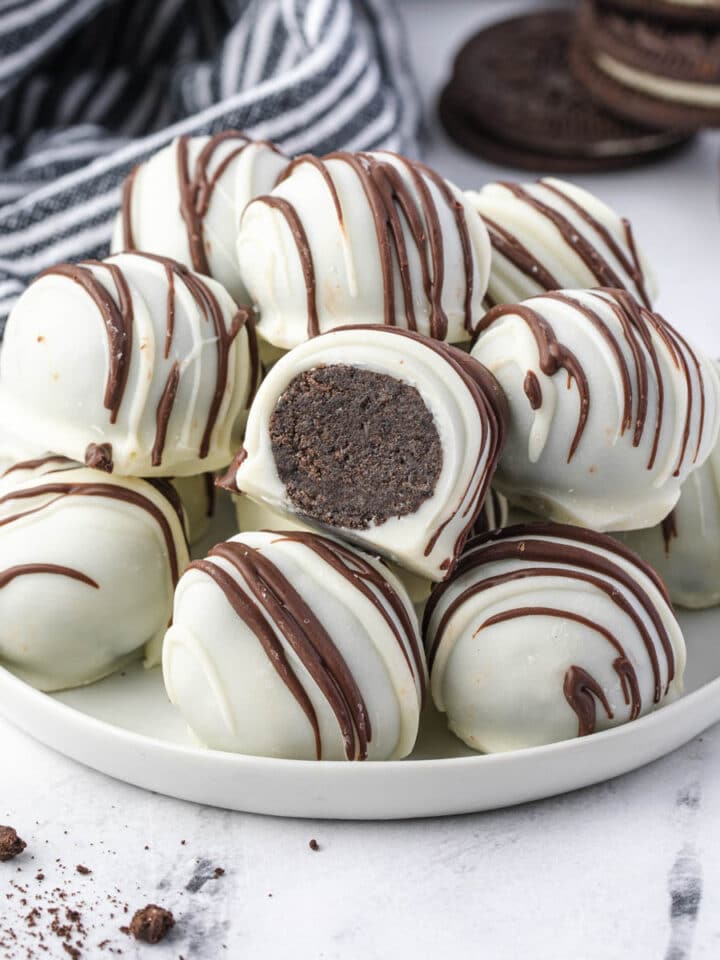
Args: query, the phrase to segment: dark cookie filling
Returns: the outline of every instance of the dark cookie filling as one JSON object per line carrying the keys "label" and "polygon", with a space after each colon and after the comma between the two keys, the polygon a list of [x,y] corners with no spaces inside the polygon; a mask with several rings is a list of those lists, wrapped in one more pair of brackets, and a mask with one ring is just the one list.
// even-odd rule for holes
{"label": "dark cookie filling", "polygon": [[433,494],[442,466],[442,447],[433,417],[415,388],[391,376],[341,364],[308,370],[295,377],[279,400],[270,420],[270,435],[277,471],[296,510],[324,524],[361,530],[394,517],[413,514]]}

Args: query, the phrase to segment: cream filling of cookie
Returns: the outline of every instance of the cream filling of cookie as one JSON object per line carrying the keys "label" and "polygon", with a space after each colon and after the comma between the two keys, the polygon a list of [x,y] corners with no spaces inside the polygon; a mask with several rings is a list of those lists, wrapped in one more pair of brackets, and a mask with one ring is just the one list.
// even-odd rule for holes
{"label": "cream filling of cookie", "polygon": [[720,107],[720,84],[699,84],[667,79],[626,65],[606,54],[601,53],[596,56],[596,65],[606,73],[626,86],[656,98],[695,106],[712,107]]}

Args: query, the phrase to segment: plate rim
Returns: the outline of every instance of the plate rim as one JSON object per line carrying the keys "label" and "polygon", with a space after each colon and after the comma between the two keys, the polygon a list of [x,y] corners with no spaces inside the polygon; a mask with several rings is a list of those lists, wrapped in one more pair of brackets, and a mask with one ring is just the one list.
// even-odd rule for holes
{"label": "plate rim", "polygon": [[[637,719],[584,737],[576,737],[544,745],[486,754],[478,753],[465,756],[380,761],[308,760],[258,756],[178,743],[136,732],[96,717],[58,699],[51,694],[39,690],[0,665],[0,689],[7,685],[39,705],[46,712],[75,717],[79,722],[86,723],[98,733],[126,741],[129,745],[148,746],[181,757],[210,757],[224,765],[257,768],[259,772],[280,768],[286,771],[296,769],[306,772],[315,768],[349,772],[343,776],[371,776],[364,771],[372,770],[390,773],[410,768],[424,770],[434,769],[453,770],[483,764],[487,768],[560,753],[585,752],[615,739],[642,735],[644,731],[666,724],[669,717],[686,712],[695,705],[720,696],[720,676],[672,702]],[[16,719],[0,697],[0,716],[27,734],[29,726]],[[45,743],[54,750],[72,758],[69,754]],[[720,721],[720,704],[716,722]]]}

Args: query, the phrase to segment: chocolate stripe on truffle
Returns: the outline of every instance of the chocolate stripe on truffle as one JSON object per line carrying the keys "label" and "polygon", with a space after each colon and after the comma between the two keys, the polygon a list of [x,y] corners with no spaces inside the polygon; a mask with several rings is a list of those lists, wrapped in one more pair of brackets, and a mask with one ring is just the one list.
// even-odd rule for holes
{"label": "chocolate stripe on truffle", "polygon": [[[128,379],[133,341],[133,311],[131,295],[122,271],[114,264],[89,259],[80,264],[59,264],[42,272],[39,277],[51,275],[63,276],[79,284],[95,303],[103,319],[107,333],[109,352],[108,375],[103,405],[110,411],[110,423],[115,424]],[[108,271],[114,283],[118,300],[117,304],[104,285],[94,276],[91,268],[102,268]]]}
{"label": "chocolate stripe on truffle", "polygon": [[[404,222],[408,237],[417,251],[424,293],[430,308],[430,336],[443,340],[447,333],[448,319],[441,303],[445,276],[444,247],[439,211],[427,182],[434,184],[453,216],[461,247],[465,272],[465,289],[464,308],[466,329],[472,333],[471,305],[474,283],[474,268],[470,237],[462,205],[454,196],[446,182],[431,170],[396,154],[384,152],[398,161],[407,172],[418,198],[395,165],[371,154],[337,151],[322,158],[303,156],[296,158],[277,180],[282,183],[301,163],[309,163],[319,172],[329,189],[340,227],[344,229],[342,210],[337,189],[327,165],[328,161],[340,161],[351,167],[360,182],[373,218],[384,290],[384,325],[396,325],[395,294],[395,263],[397,267],[403,297],[405,321],[411,332],[417,329],[414,297]],[[315,278],[311,251],[303,226],[295,209],[286,199],[264,195],[256,200],[277,208],[288,222],[298,250],[306,285],[308,309],[308,338],[319,334],[315,292]]]}
{"label": "chocolate stripe on truffle", "polygon": [[603,258],[599,252],[577,229],[563,214],[548,204],[541,201],[521,185],[501,180],[500,185],[505,188],[518,199],[524,202],[546,217],[558,230],[564,240],[580,257],[598,282],[598,286],[617,288],[624,287],[621,280],[608,262]]}
{"label": "chocolate stripe on truffle", "polygon": [[[400,597],[388,582],[375,568],[356,553],[333,541],[303,532],[283,532],[278,538],[279,542],[287,541],[298,542],[314,552],[325,562],[344,577],[368,599],[382,615],[395,637],[410,670],[417,678],[421,691],[422,704],[424,705],[426,693],[424,658],[417,639],[417,632]],[[389,611],[395,614],[396,622]]]}
{"label": "chocolate stripe on truffle", "polygon": [[490,327],[495,320],[505,315],[516,315],[522,318],[534,336],[538,349],[540,370],[547,376],[552,377],[563,368],[576,384],[579,397],[579,408],[578,423],[569,450],[567,462],[571,461],[583,434],[589,410],[590,400],[590,392],[588,380],[584,370],[575,354],[558,340],[550,323],[537,311],[522,304],[500,305],[490,310],[481,321],[478,330],[480,334]]}
{"label": "chocolate stripe on truffle", "polygon": [[[453,584],[466,573],[479,570],[489,563],[515,560],[528,565],[470,584],[448,607],[433,633],[434,639],[427,656],[432,666],[446,627],[456,610],[470,597],[505,582],[545,576],[586,582],[601,591],[633,621],[644,644],[654,677],[654,703],[659,702],[663,694],[656,642],[662,650],[667,666],[666,693],[675,674],[675,658],[671,642],[655,604],[638,582],[606,554],[613,553],[631,563],[649,577],[669,605],[670,601],[664,586],[655,572],[623,545],[594,532],[566,525],[538,523],[516,526],[489,533],[470,542],[451,579],[436,587],[427,603],[422,631],[427,634],[431,618],[439,603]],[[617,589],[617,583],[633,597],[654,628],[656,639],[652,636],[640,615],[622,592]],[[637,681],[630,678],[630,689],[637,689]],[[624,651],[618,646],[618,655],[625,657]],[[551,567],[532,564],[557,564]],[[641,704],[633,702],[633,710]],[[570,566],[581,568],[574,571]]]}
{"label": "chocolate stripe on truffle", "polygon": [[[621,646],[613,635],[602,626],[577,613],[543,606],[516,608],[499,613],[487,619],[476,632],[496,624],[526,617],[545,616],[574,621],[603,636],[620,653],[612,665],[620,680],[626,705],[631,705],[630,721],[636,719],[642,709],[636,675]],[[615,718],[601,685],[582,667],[571,665],[565,673],[563,691],[569,704],[578,717],[578,737],[594,733],[596,726],[595,697],[600,701],[609,719]],[[632,672],[628,674],[628,666]]]}
{"label": "chocolate stripe on truffle", "polygon": [[210,271],[203,240],[203,217],[209,203],[211,191],[207,177],[207,166],[218,144],[228,138],[238,136],[242,137],[244,146],[248,140],[233,131],[226,131],[211,138],[199,154],[195,166],[194,173],[191,177],[189,170],[189,139],[186,135],[178,138],[176,149],[177,175],[180,200],[180,214],[185,224],[192,265],[195,270],[208,276]]}
{"label": "chocolate stripe on truffle", "polygon": [[4,471],[0,476],[5,477],[14,472],[26,470],[31,471],[55,462],[58,466],[52,470],[57,473],[64,464],[66,469],[76,469],[78,466],[77,462],[73,461],[66,457],[61,455],[49,454],[49,455],[33,459],[17,462]]}
{"label": "chocolate stripe on truffle", "polygon": [[[8,517],[0,517],[0,526],[4,526],[51,507],[65,496],[79,496],[98,497],[117,500],[144,510],[154,519],[161,531],[166,545],[173,584],[177,583],[179,575],[178,555],[174,536],[169,522],[161,509],[147,497],[137,491],[111,484],[95,483],[74,483],[50,481],[37,486],[11,491],[0,498],[0,505],[56,494],[54,498],[38,507],[33,507]],[[46,474],[45,479],[51,478],[53,474]]]}
{"label": "chocolate stripe on truffle", "polygon": [[125,179],[122,186],[121,209],[121,220],[122,226],[123,246],[125,250],[131,251],[136,248],[135,240],[132,225],[132,200],[135,181],[137,175],[140,169],[141,164],[138,164],[131,169],[129,174]]}
{"label": "chocolate stripe on truffle", "polygon": [[563,286],[549,271],[514,234],[504,228],[486,215],[480,215],[487,228],[493,248],[523,274],[535,281],[546,290],[554,290],[559,289]]}
{"label": "chocolate stripe on truffle", "polygon": [[211,578],[223,592],[236,614],[248,627],[258,640],[275,670],[293,695],[308,719],[313,731],[317,760],[322,758],[322,748],[320,731],[317,716],[311,701],[287,659],[282,646],[257,605],[247,597],[241,585],[219,565],[209,560],[198,560],[191,563],[188,568],[199,570]]}
{"label": "chocolate stripe on truffle", "polygon": [[0,588],[4,587],[17,578],[22,576],[38,574],[49,574],[58,575],[78,581],[99,590],[99,584],[94,580],[83,573],[67,566],[47,563],[29,563],[14,566],[0,572]]}
{"label": "chocolate stripe on truffle", "polygon": [[[569,195],[546,179],[540,179],[538,182],[543,188],[557,196],[573,210],[601,239],[634,283],[638,294],[638,298],[647,309],[652,310],[652,304],[646,290],[644,275],[638,255],[631,225],[627,218],[622,220],[626,241],[631,252],[632,260],[626,255],[609,230],[580,204]],[[606,285],[622,287],[622,284],[602,284]],[[612,272],[610,265],[605,261],[607,268]],[[555,287],[549,289],[559,289]]]}
{"label": "chocolate stripe on truffle", "polygon": [[603,338],[611,350],[622,386],[623,408],[621,416],[620,434],[633,427],[633,447],[639,446],[644,435],[648,412],[649,360],[653,370],[658,392],[654,434],[646,469],[652,469],[656,460],[663,420],[666,386],[653,332],[667,349],[673,364],[682,372],[688,390],[681,447],[673,473],[677,477],[687,456],[696,394],[687,357],[695,368],[699,382],[698,397],[700,406],[699,423],[693,458],[697,459],[702,439],[705,417],[704,383],[699,359],[685,339],[669,324],[658,315],[644,308],[626,290],[607,290],[591,291],[599,307],[605,305],[611,309],[619,324],[633,359],[632,371],[624,355],[620,341],[598,312],[570,293],[556,291],[545,293],[532,301],[539,309],[524,305],[499,305],[487,313],[479,327],[481,334],[500,316],[516,315],[523,319],[533,334],[538,346],[540,370],[551,377],[562,368],[576,381],[580,398],[580,411],[578,425],[570,448],[568,463],[572,459],[583,433],[589,410],[590,396],[587,376],[577,357],[558,341],[551,326],[542,314],[541,299],[555,300],[568,305],[584,316]]}
{"label": "chocolate stripe on truffle", "polygon": [[282,197],[267,195],[257,198],[255,202],[260,202],[277,210],[284,218],[288,225],[296,245],[306,288],[306,296],[308,320],[307,327],[307,336],[311,338],[318,335],[320,331],[316,297],[316,285],[315,272],[312,253],[304,227],[300,218],[293,205]]}
{"label": "chocolate stripe on truffle", "polygon": [[255,550],[242,543],[230,541],[216,545],[208,556],[223,559],[234,566],[242,576],[255,602],[261,606],[291,646],[327,700],[338,722],[348,759],[366,759],[367,746],[372,737],[370,720],[362,695],[348,666],[327,631],[314,612],[276,566],[259,550]]}
{"label": "chocolate stripe on truffle", "polygon": [[[246,331],[251,361],[254,365],[251,374],[256,383],[258,362],[257,345],[252,343],[255,335],[251,312],[245,308],[240,308],[236,314],[230,332],[226,329],[222,308],[213,292],[206,283],[183,265],[169,258],[143,251],[135,254],[163,265],[166,270],[170,270],[176,278],[183,282],[196,304],[205,322],[212,323],[217,356],[215,387],[209,409],[199,451],[200,459],[205,458],[208,453],[213,430],[216,424],[225,391],[228,383],[230,349],[235,338],[244,327]],[[170,303],[168,299],[168,326],[170,323]]]}
{"label": "chocolate stripe on truffle", "polygon": [[600,702],[604,709],[608,718],[612,720],[614,716],[601,685],[584,669],[576,665],[572,665],[566,672],[563,685],[563,692],[566,700],[578,717],[578,737],[582,737],[593,733],[596,728],[596,700]]}
{"label": "chocolate stripe on truffle", "polygon": [[471,239],[464,208],[461,202],[455,197],[446,180],[439,175],[436,171],[422,163],[416,163],[415,166],[420,169],[426,178],[432,181],[443,197],[455,220],[462,251],[465,276],[466,280],[464,303],[464,328],[470,334],[474,333],[472,306],[472,299],[474,291],[474,266]]}
{"label": "chocolate stripe on truffle", "polygon": [[152,450],[152,465],[157,468],[162,462],[162,454],[164,449],[169,421],[177,393],[180,376],[179,366],[176,360],[172,366],[161,395],[156,412],[156,435]]}

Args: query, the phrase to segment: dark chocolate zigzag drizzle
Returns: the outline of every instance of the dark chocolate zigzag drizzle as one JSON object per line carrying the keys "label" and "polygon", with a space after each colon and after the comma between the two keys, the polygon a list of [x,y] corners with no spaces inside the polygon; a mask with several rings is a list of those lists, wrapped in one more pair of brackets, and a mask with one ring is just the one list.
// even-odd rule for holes
{"label": "dark chocolate zigzag drizzle", "polygon": [[[0,498],[0,506],[9,503],[28,501],[35,498],[56,494],[52,499],[38,507],[32,507],[7,517],[0,517],[0,528],[51,507],[67,496],[80,496],[97,497],[119,501],[144,510],[155,520],[163,536],[166,546],[173,584],[176,584],[179,576],[179,565],[177,547],[170,523],[161,509],[147,497],[137,491],[117,485],[99,481],[92,483],[76,483],[53,480],[53,473],[43,476],[48,482],[36,486],[14,489]],[[164,492],[163,488],[157,484],[152,484],[157,490]],[[181,521],[181,528],[185,531]]]}
{"label": "dark chocolate zigzag drizzle", "polygon": [[[267,626],[266,614],[290,645],[325,697],[338,722],[347,759],[367,759],[367,747],[372,735],[370,720],[362,695],[350,670],[326,629],[311,608],[277,567],[259,550],[237,541],[227,541],[214,547],[208,555],[226,561],[242,576],[243,584],[231,577],[223,578],[208,570],[208,566],[217,567],[210,561],[197,561],[189,566],[209,574],[221,588],[235,610],[255,633],[254,623],[259,618]],[[266,629],[257,636],[276,670],[298,701],[313,726],[317,759],[322,757],[318,721],[308,697],[284,656],[277,657],[279,643],[274,635],[271,640]]]}
{"label": "dark chocolate zigzag drizzle", "polygon": [[[632,620],[644,644],[654,677],[654,702],[658,704],[663,694],[657,644],[662,649],[667,665],[666,694],[675,675],[675,658],[672,644],[657,607],[646,592],[632,576],[605,554],[614,554],[630,562],[649,578],[672,610],[665,586],[652,568],[621,544],[601,534],[568,525],[540,523],[510,527],[471,540],[450,580],[436,586],[426,607],[423,624],[423,634],[429,643],[431,618],[450,587],[462,576],[482,569],[486,564],[511,560],[519,561],[527,565],[470,584],[450,603],[433,631],[428,657],[431,668],[451,617],[470,597],[504,583],[540,577],[554,577],[584,582],[601,591]],[[604,632],[618,654],[613,666],[621,681],[632,720],[640,713],[641,701],[637,676],[619,640]],[[652,624],[656,635],[654,640],[642,617],[617,584],[633,598]],[[572,612],[559,611],[557,615],[578,619]],[[592,623],[592,627],[603,633],[602,625]],[[517,611],[510,610],[504,615],[507,620]]]}

